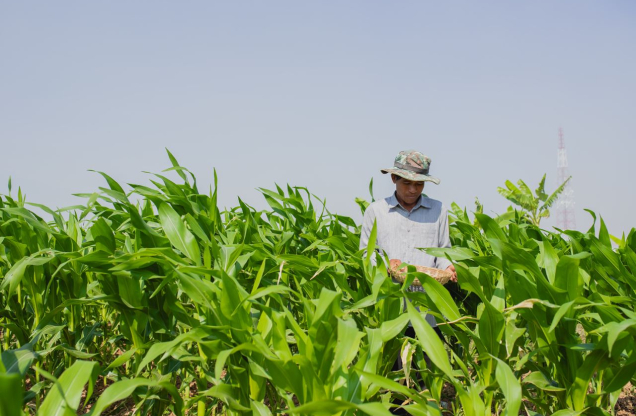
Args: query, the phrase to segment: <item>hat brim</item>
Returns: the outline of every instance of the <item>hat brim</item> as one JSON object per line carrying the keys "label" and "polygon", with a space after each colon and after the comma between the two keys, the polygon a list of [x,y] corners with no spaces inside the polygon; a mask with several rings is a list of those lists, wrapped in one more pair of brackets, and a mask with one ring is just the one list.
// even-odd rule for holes
{"label": "hat brim", "polygon": [[417,181],[431,182],[437,185],[441,184],[440,183],[440,179],[429,175],[419,174],[418,173],[398,168],[389,168],[385,169],[381,169],[381,173],[385,174],[389,173],[394,174],[408,180]]}

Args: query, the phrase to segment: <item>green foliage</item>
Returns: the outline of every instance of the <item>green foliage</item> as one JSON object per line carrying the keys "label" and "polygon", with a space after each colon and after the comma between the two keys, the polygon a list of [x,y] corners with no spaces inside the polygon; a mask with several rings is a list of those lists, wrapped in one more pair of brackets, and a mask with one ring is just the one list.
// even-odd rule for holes
{"label": "green foliage", "polygon": [[[108,186],[85,196],[86,204],[57,212],[36,204],[53,219],[49,222],[25,207],[24,197],[0,199],[0,393],[2,414],[106,414],[118,406],[134,406],[137,414],[238,414],[387,415],[398,403],[413,415],[441,415],[443,385],[453,385],[457,395],[449,399],[455,412],[466,415],[517,414],[523,408],[546,416],[566,409],[571,414],[609,414],[621,388],[635,376],[636,231],[632,231],[615,251],[602,219],[599,233],[568,231],[566,235],[543,231],[514,211],[492,218],[479,211],[473,217],[453,204],[451,215],[452,249],[428,249],[430,254],[449,257],[457,267],[458,284],[443,286],[429,276],[412,271],[407,279],[418,277],[427,292],[407,292],[408,284],[394,284],[383,268],[375,268],[358,249],[360,231],[354,219],[332,214],[304,188],[261,189],[270,209],[258,211],[239,200],[237,207],[221,211],[217,206],[216,185],[207,195],[198,190],[195,177],[168,153],[177,181],[156,174],[151,187],[131,184],[129,193],[110,176],[101,173]],[[441,340],[423,318],[427,312],[436,316],[443,335]],[[404,360],[404,370],[391,370],[398,355]],[[414,327],[416,339],[404,335],[407,325]]]}
{"label": "green foliage", "polygon": [[559,196],[564,190],[571,177],[567,178],[553,193],[548,195],[545,191],[545,185],[546,175],[544,175],[541,180],[538,187],[534,192],[521,180],[518,181],[516,186],[510,181],[505,182],[506,188],[499,187],[498,192],[507,199],[519,207],[528,215],[530,220],[534,225],[539,226],[542,218],[550,217],[549,209],[557,200]]}

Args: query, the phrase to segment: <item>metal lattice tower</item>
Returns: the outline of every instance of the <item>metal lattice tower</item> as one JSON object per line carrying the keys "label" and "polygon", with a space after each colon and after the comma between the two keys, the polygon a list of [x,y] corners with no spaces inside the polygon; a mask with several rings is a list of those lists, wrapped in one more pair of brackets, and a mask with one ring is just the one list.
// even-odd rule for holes
{"label": "metal lattice tower", "polygon": [[[564,230],[572,230],[576,228],[575,215],[575,210],[574,191],[572,185],[572,180],[570,180],[563,191],[560,195],[555,205],[557,218],[556,219],[558,228]],[[558,158],[557,161],[557,186],[559,186],[570,176],[567,155],[564,140],[563,129],[559,128]]]}

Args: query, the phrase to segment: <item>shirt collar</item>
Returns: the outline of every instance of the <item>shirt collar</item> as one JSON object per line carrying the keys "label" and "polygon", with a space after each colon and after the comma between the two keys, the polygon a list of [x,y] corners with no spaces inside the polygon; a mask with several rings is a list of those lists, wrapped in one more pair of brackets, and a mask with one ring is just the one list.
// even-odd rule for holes
{"label": "shirt collar", "polygon": [[[428,198],[423,195],[422,194],[411,211],[413,211],[421,207],[427,208],[431,208],[430,202]],[[399,206],[404,209],[399,203],[396,196],[395,191],[387,200],[388,205],[390,210],[395,208]]]}

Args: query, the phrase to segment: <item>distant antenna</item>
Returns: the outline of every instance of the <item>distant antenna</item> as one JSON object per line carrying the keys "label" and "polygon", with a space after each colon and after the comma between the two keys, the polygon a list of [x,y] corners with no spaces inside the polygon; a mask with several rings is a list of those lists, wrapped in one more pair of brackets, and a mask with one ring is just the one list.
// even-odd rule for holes
{"label": "distant antenna", "polygon": [[[575,215],[574,206],[575,208],[574,193],[572,184],[572,180],[570,180],[556,202],[557,222],[557,228],[564,230],[572,230],[576,228]],[[557,160],[557,186],[559,186],[570,176],[569,172],[567,154],[564,141],[563,129],[559,127],[558,159]]]}

